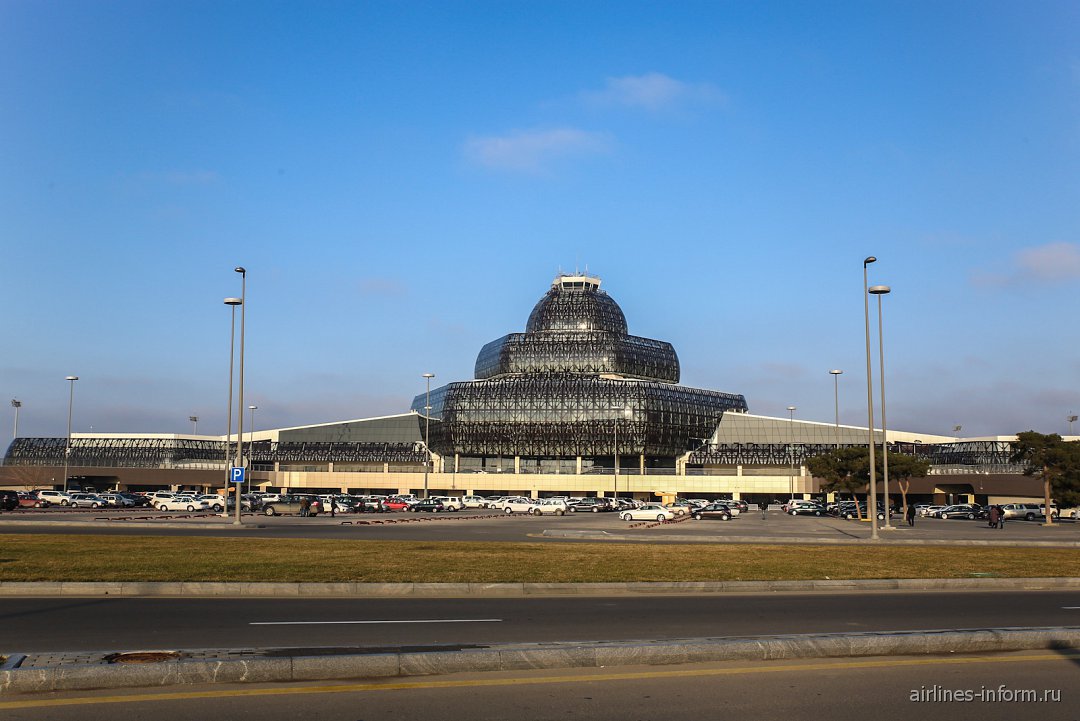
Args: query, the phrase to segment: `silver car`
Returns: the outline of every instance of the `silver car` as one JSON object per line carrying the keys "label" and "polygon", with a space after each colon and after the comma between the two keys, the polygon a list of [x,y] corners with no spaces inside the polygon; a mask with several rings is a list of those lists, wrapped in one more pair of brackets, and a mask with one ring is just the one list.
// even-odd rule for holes
{"label": "silver car", "polygon": [[107,506],[108,502],[103,498],[95,494],[83,493],[73,493],[70,498],[68,504],[71,507],[78,507],[101,508]]}

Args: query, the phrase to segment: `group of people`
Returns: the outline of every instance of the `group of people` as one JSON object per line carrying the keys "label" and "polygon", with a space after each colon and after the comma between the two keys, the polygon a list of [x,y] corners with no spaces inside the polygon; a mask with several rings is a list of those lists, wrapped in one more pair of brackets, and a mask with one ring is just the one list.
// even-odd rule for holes
{"label": "group of people", "polygon": [[989,507],[989,516],[988,525],[992,528],[1002,529],[1004,527],[1006,518],[1004,510],[1001,505],[994,505]]}
{"label": "group of people", "polygon": [[312,499],[306,497],[302,497],[299,505],[300,511],[299,515],[302,517],[308,517],[313,515],[317,515],[322,512],[322,503],[318,498]]}

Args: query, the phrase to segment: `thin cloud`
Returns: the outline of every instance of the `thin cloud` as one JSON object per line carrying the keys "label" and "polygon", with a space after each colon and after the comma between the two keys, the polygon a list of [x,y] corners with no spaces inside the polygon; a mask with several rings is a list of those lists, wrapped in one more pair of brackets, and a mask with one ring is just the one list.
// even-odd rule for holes
{"label": "thin cloud", "polygon": [[518,131],[500,136],[488,136],[474,137],[467,140],[464,149],[465,157],[475,164],[494,169],[533,172],[542,171],[555,159],[577,156],[590,155],[609,152],[612,140],[606,134],[586,131],[573,128],[558,128],[549,130]]}
{"label": "thin cloud", "polygon": [[1004,272],[984,271],[976,273],[972,279],[975,285],[990,287],[1029,285],[1057,283],[1080,279],[1080,245],[1064,242],[1057,242],[1018,251],[1011,260],[1012,269]]}
{"label": "thin cloud", "polygon": [[634,108],[642,108],[654,112],[693,102],[722,102],[727,98],[717,87],[708,83],[686,83],[661,73],[653,72],[642,75],[608,78],[603,90],[582,92],[581,97],[587,104],[599,106],[620,106]]}

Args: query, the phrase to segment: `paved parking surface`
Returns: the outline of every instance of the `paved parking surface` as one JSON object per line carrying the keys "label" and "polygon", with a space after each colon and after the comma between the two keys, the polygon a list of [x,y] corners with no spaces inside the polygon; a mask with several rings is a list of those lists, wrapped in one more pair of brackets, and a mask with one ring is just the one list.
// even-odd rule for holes
{"label": "paved parking surface", "polygon": [[[764,520],[754,511],[729,521],[697,521],[684,517],[668,523],[623,522],[615,513],[591,513],[536,517],[483,510],[442,514],[384,513],[310,517],[245,515],[242,529],[233,525],[233,520],[209,514],[166,513],[145,510],[101,511],[58,509],[32,511],[28,509],[0,514],[0,533],[106,533],[219,535],[238,533],[279,537],[341,537],[396,540],[556,541],[601,540],[606,535],[649,542],[737,541],[776,542],[858,542],[870,537],[869,523],[825,517],[791,517],[775,509]],[[1027,542],[1080,543],[1080,524],[1067,519],[1049,528],[1037,522],[1009,521],[1002,530],[989,528],[985,521],[919,519],[913,529],[897,518],[894,530],[880,530],[882,541],[961,542],[965,541],[1003,543]]]}

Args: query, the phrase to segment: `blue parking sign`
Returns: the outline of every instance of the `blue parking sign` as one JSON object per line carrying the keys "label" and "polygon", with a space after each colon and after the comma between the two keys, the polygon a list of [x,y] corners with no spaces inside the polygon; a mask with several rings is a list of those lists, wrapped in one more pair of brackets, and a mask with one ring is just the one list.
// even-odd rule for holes
{"label": "blue parking sign", "polygon": [[245,475],[246,467],[230,467],[230,481],[233,483],[243,483],[245,480]]}

